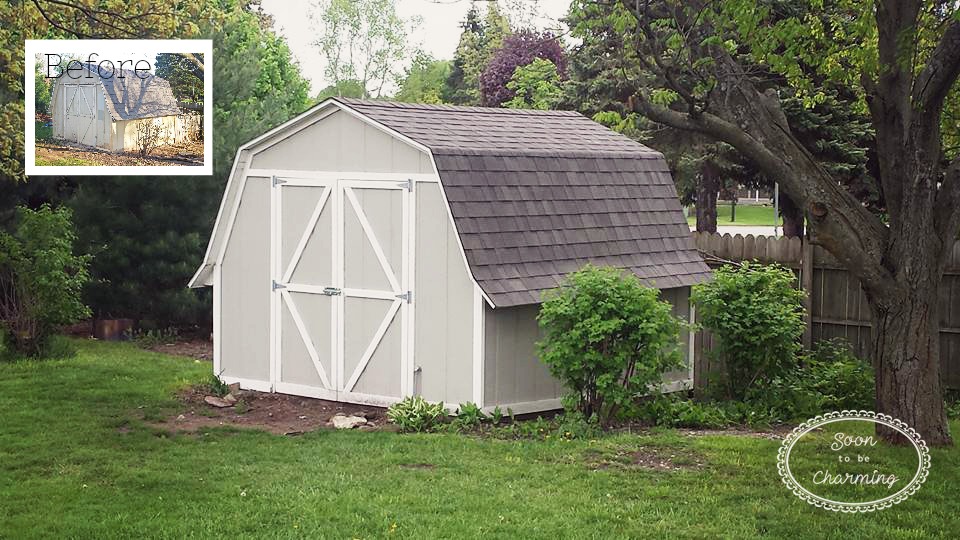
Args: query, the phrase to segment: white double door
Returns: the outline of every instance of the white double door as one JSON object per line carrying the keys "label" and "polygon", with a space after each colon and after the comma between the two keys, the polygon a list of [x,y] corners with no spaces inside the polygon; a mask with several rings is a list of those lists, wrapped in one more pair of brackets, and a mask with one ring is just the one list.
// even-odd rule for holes
{"label": "white double door", "polygon": [[274,177],[272,193],[273,241],[272,318],[274,342],[271,372],[275,391],[335,400],[386,405],[409,393],[412,377],[408,364],[412,310],[410,243],[412,183],[397,181]]}
{"label": "white double door", "polygon": [[96,113],[96,90],[94,85],[71,85],[67,84],[62,87],[64,91],[60,94],[64,100],[64,132],[63,136],[66,140],[92,146],[97,144]]}

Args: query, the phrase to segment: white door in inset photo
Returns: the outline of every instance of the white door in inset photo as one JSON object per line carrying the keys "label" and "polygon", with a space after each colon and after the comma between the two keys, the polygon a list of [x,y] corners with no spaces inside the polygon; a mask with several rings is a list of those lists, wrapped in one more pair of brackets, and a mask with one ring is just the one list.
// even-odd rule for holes
{"label": "white door in inset photo", "polygon": [[96,91],[94,85],[63,85],[65,102],[64,113],[64,129],[63,138],[66,140],[92,146],[96,146],[97,140],[96,117],[96,107],[95,103]]}

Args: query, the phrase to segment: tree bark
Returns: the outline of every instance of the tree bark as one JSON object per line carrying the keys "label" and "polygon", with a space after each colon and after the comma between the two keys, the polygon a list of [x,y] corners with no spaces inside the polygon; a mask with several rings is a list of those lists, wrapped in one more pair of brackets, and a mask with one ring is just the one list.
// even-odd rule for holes
{"label": "tree bark", "polygon": [[780,192],[779,205],[780,214],[783,219],[783,223],[782,228],[783,232],[783,236],[790,238],[798,238],[803,236],[804,228],[804,217],[802,209],[794,203],[792,199],[784,192]]}
{"label": "tree bark", "polygon": [[711,160],[704,160],[697,184],[696,205],[696,227],[698,232],[717,233],[717,201],[720,187],[719,172],[717,167]]}
{"label": "tree bark", "polygon": [[[947,445],[952,443],[945,414],[939,360],[938,287],[928,284],[905,291],[896,299],[868,298],[872,313],[873,340],[871,353],[876,376],[876,410],[902,420],[921,434],[927,444],[934,446]],[[895,431],[884,426],[878,426],[877,433],[890,442],[904,444],[910,443]]]}

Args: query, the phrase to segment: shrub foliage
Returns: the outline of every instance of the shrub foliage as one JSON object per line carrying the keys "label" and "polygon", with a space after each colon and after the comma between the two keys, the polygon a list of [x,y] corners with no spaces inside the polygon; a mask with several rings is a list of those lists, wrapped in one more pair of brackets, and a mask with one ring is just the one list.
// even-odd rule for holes
{"label": "shrub foliage", "polygon": [[446,414],[443,403],[430,404],[422,396],[409,396],[389,407],[387,411],[388,420],[399,427],[403,432],[420,432],[429,431],[442,422]]}
{"label": "shrub foliage", "polygon": [[724,266],[717,270],[713,281],[696,286],[691,299],[697,305],[699,322],[713,333],[725,368],[724,387],[727,398],[744,399],[752,389],[788,372],[796,363],[804,326],[802,301],[805,293],[794,286],[794,277],[792,272],[778,265],[762,265],[748,262],[738,266]]}
{"label": "shrub foliage", "polygon": [[680,321],[671,315],[671,305],[658,299],[658,290],[644,287],[636,277],[616,269],[589,265],[569,276],[565,284],[556,290],[545,293],[538,319],[544,338],[537,344],[540,358],[571,393],[567,400],[570,406],[589,418],[595,417],[605,423],[634,405],[636,398],[661,381],[664,373],[681,365],[679,346]]}
{"label": "shrub foliage", "polygon": [[90,315],[89,309],[81,302],[81,291],[88,278],[87,266],[90,257],[74,255],[73,248],[75,238],[69,208],[55,208],[45,205],[36,211],[20,207],[16,225],[12,233],[0,231],[0,323],[7,334],[11,345],[19,353],[31,356],[41,356],[50,338],[61,325],[71,324]]}

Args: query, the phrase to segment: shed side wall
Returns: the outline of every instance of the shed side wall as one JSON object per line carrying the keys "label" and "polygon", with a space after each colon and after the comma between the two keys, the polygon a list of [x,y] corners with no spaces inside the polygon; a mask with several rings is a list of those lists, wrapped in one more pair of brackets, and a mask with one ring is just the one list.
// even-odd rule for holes
{"label": "shed side wall", "polygon": [[251,168],[316,171],[415,173],[432,174],[433,170],[428,154],[342,111],[336,111],[298,132],[256,152],[251,163]]}
{"label": "shed side wall", "polygon": [[219,338],[220,346],[220,364],[224,377],[270,382],[270,192],[270,179],[251,177],[246,181],[232,233],[227,244],[221,270],[221,310]]}
{"label": "shed side wall", "polygon": [[562,393],[562,387],[536,355],[535,342],[541,337],[536,317],[539,311],[539,304],[495,309],[485,306],[484,387],[484,406],[506,405],[559,398]]}
{"label": "shed side wall", "polygon": [[444,205],[439,184],[422,182],[415,187],[416,205],[416,247],[414,299],[415,303],[415,366],[422,368],[414,380],[414,390],[428,399],[452,404],[472,401],[473,284],[458,246],[455,230]]}
{"label": "shed side wall", "polygon": [[[489,407],[556,399],[562,397],[564,390],[537,356],[535,343],[542,336],[536,319],[540,305],[526,305],[514,307],[494,309],[485,306],[484,389],[484,406]],[[689,316],[689,287],[661,290],[661,298],[671,303],[674,316],[687,320]],[[688,379],[688,368],[684,368],[665,374],[664,381],[668,383]],[[686,366],[689,335],[684,330],[680,336],[682,354]]]}

